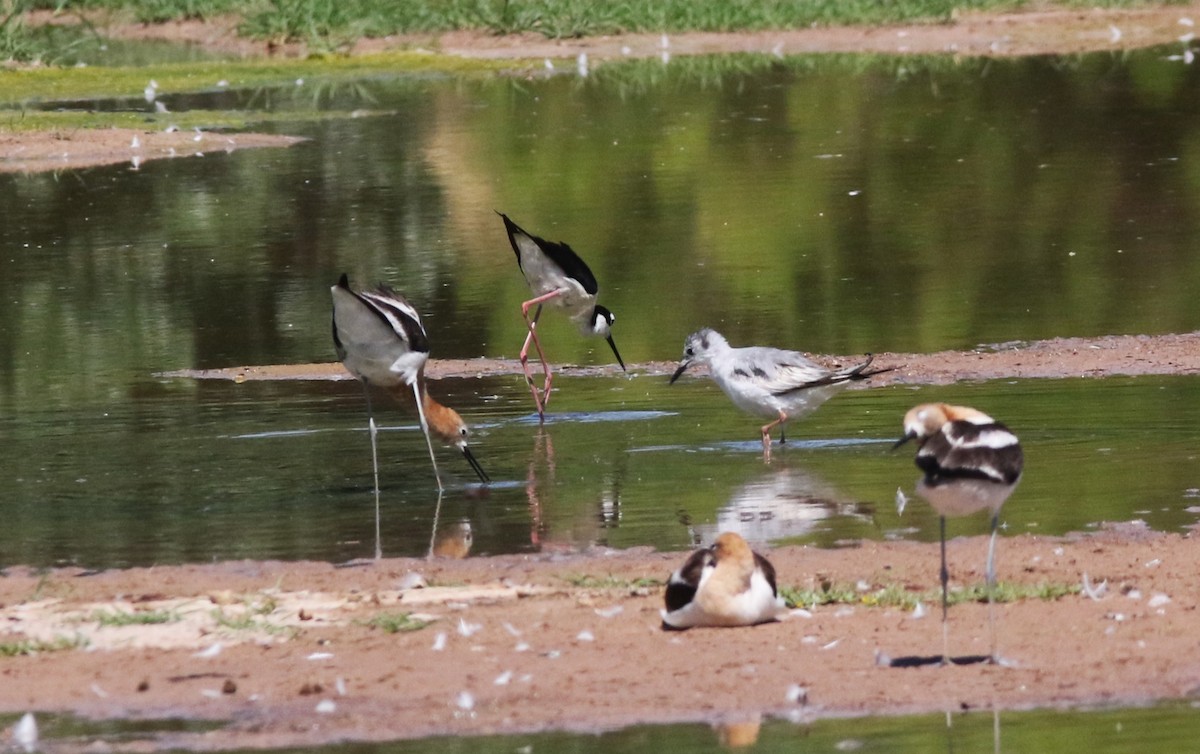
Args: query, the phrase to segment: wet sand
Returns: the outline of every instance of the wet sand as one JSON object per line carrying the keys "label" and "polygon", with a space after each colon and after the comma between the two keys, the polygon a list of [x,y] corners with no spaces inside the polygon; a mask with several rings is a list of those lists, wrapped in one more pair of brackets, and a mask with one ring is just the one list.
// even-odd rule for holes
{"label": "wet sand", "polygon": [[[892,384],[948,384],[959,381],[1011,378],[1052,378],[1187,374],[1200,373],[1200,332],[1186,334],[1105,336],[1093,338],[1060,338],[1024,343],[1018,342],[985,346],[969,351],[946,351],[928,354],[876,353],[875,366],[896,368],[871,379],[871,387]],[[163,378],[219,379],[240,382],[256,380],[337,380],[352,379],[339,362],[286,365],[250,365],[208,370],[181,370],[159,373]],[[523,372],[517,359],[429,360],[426,374],[430,379],[517,375]],[[563,364],[552,366],[555,374],[590,376],[621,373],[616,365],[588,366]],[[678,364],[662,361],[628,364],[630,374],[637,376],[662,376],[671,374]],[[861,360],[862,355],[809,355],[825,365],[850,364]],[[702,366],[692,370],[703,374]]]}
{"label": "wet sand", "polygon": [[[1059,539],[1027,535],[1002,538],[997,555],[1000,583],[1073,585],[1107,583],[1098,601],[1076,593],[1051,601],[1029,599],[997,606],[1001,666],[978,663],[943,667],[924,662],[941,652],[940,618],[936,602],[919,618],[911,610],[873,605],[872,595],[884,586],[926,593],[937,588],[937,545],[900,542],[869,542],[832,551],[790,546],[765,551],[777,567],[781,585],[817,589],[824,583],[859,586],[861,600],[798,611],[783,622],[750,628],[661,631],[662,583],[684,554],[637,550],[433,560],[389,559],[341,565],[246,561],[87,573],[73,568],[39,573],[11,567],[0,581],[0,643],[24,637],[86,636],[91,646],[0,659],[0,712],[63,710],[100,718],[184,717],[224,722],[214,732],[149,736],[126,747],[130,750],[250,748],[558,729],[592,731],[642,723],[727,720],[777,715],[793,719],[944,711],[1146,703],[1200,692],[1200,618],[1192,536],[1151,532],[1137,524],[1123,524],[1092,534]],[[966,603],[951,607],[951,654],[963,658],[987,653],[986,604]],[[951,586],[982,583],[987,539],[981,536],[950,541]],[[155,611],[175,618],[160,625],[98,626],[96,613]],[[388,634],[377,618],[404,614],[428,624],[416,630]],[[44,750],[88,748],[89,741],[77,739]],[[879,655],[914,667],[882,667]],[[405,589],[416,573],[431,586]]]}

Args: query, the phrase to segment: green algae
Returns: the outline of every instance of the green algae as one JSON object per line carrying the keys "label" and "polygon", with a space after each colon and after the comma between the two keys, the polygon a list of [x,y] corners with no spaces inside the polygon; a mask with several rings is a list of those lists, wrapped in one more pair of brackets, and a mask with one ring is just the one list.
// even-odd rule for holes
{"label": "green algae", "polygon": [[529,68],[529,61],[470,60],[429,52],[396,51],[362,56],[329,56],[290,60],[208,61],[138,67],[81,67],[66,69],[43,67],[0,71],[0,106],[29,105],[71,100],[103,98],[141,98],[150,79],[156,81],[159,95],[279,86],[300,82],[312,84],[405,74],[417,76],[450,76],[493,75],[497,72]]}

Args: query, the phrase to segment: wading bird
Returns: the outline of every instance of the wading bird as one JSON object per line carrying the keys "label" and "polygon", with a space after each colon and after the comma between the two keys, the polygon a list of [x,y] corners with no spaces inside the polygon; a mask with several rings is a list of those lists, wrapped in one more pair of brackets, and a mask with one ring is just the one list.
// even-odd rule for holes
{"label": "wading bird", "polygon": [[[610,332],[615,316],[606,308],[596,304],[598,284],[589,267],[567,244],[547,241],[522,229],[502,213],[497,213],[503,219],[509,240],[521,270],[535,298],[522,302],[521,308],[528,332],[519,356],[540,418],[544,419],[545,409],[550,397],[552,374],[536,332],[536,327],[544,303],[561,309],[577,324],[584,335],[605,337],[623,371],[626,369]],[[535,346],[543,368],[543,384],[540,395],[528,363],[528,352],[531,342]],[[531,319],[528,310],[536,305],[536,309]]]}
{"label": "wading bird", "polygon": [[777,620],[787,611],[784,601],[777,595],[775,569],[764,557],[754,552],[741,536],[733,532],[723,532],[712,546],[693,552],[681,567],[670,576],[665,593],[665,608],[662,612],[663,629],[679,630],[700,626],[745,626]]}
{"label": "wading bird", "polygon": [[690,334],[685,341],[683,357],[670,380],[672,384],[693,364],[706,364],[713,379],[738,408],[749,413],[774,420],[761,427],[764,459],[770,461],[771,429],[780,425],[781,443],[785,441],[784,424],[791,419],[802,417],[812,412],[851,382],[864,380],[894,368],[867,370],[873,359],[869,354],[866,361],[856,366],[838,370],[830,370],[815,363],[800,353],[768,347],[732,348],[721,334],[708,328]]}
{"label": "wading bird", "polygon": [[369,386],[381,387],[402,403],[416,411],[426,440],[439,491],[444,489],[437,466],[430,433],[459,449],[482,482],[491,481],[468,448],[468,427],[457,412],[433,399],[427,391],[424,370],[429,354],[428,339],[416,309],[390,287],[381,284],[375,291],[352,291],[347,276],[343,274],[336,285],[331,287],[333,303],[332,331],[337,355],[349,372],[364,383],[367,400],[377,503],[379,494],[375,423],[371,411]]}
{"label": "wading bird", "polygon": [[908,411],[904,419],[904,435],[894,444],[896,449],[911,439],[919,443],[915,463],[925,474],[917,483],[917,492],[928,501],[939,516],[941,564],[940,576],[942,591],[943,664],[949,663],[947,614],[948,610],[945,530],[947,517],[961,517],[985,510],[990,513],[991,534],[987,557],[986,573],[989,610],[990,661],[998,662],[993,611],[993,594],[995,583],[994,557],[999,511],[1020,480],[1023,472],[1023,453],[1017,437],[1004,425],[973,408],[937,403],[919,405]]}

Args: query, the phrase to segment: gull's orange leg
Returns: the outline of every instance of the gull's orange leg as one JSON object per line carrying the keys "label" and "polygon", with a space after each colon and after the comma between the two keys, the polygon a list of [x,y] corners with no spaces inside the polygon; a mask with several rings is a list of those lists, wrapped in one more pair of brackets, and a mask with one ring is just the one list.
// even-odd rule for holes
{"label": "gull's orange leg", "polygon": [[778,419],[761,427],[764,456],[764,461],[769,463],[771,458],[771,449],[770,451],[771,442],[770,431],[775,427],[787,421],[788,416],[780,409]]}

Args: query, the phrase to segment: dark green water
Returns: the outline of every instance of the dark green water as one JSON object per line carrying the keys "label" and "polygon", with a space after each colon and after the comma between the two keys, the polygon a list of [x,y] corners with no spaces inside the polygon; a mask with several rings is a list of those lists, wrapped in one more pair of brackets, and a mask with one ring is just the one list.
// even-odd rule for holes
{"label": "dark green water", "polygon": [[[703,325],[718,327],[733,341],[832,353],[937,350],[1062,335],[1180,332],[1200,329],[1200,259],[1192,249],[1200,203],[1200,126],[1197,72],[1158,50],[1123,56],[998,61],[712,58],[599,67],[586,79],[374,79],[336,87],[315,82],[281,89],[171,97],[172,108],[275,109],[296,114],[271,128],[311,138],[298,147],[0,179],[0,476],[6,525],[0,528],[0,564],[133,565],[245,557],[348,559],[373,553],[371,478],[361,390],[353,383],[230,384],[155,378],[157,372],[185,368],[332,360],[328,288],[343,270],[358,284],[384,280],[405,293],[425,314],[435,357],[515,356],[524,335],[518,306],[527,294],[494,209],[504,211],[535,233],[568,241],[592,264],[604,304],[616,312],[615,338],[628,362],[677,359],[684,336]],[[454,482],[438,508],[440,522],[470,521],[476,554],[535,550],[548,542],[682,548],[736,523],[757,539],[834,543],[862,537],[934,537],[934,520],[918,500],[899,519],[892,500],[917,477],[908,452],[888,452],[905,409],[921,400],[955,400],[977,405],[1013,426],[1027,446],[1027,476],[1005,509],[1006,532],[1060,533],[1132,517],[1169,531],[1195,522],[1200,389],[1193,377],[1023,382],[848,392],[791,430],[788,447],[766,468],[758,455],[756,419],[742,415],[708,382],[560,377],[551,422],[539,431],[520,379],[448,380],[432,388],[476,427],[476,453],[497,483],[481,491],[450,451],[441,460]],[[377,399],[383,432],[384,554],[424,554],[437,503],[422,442],[411,419]],[[608,350],[548,313],[541,336],[555,362],[608,363]],[[373,117],[315,120],[323,111],[381,112]],[[984,521],[955,521],[954,533],[983,532]]]}

